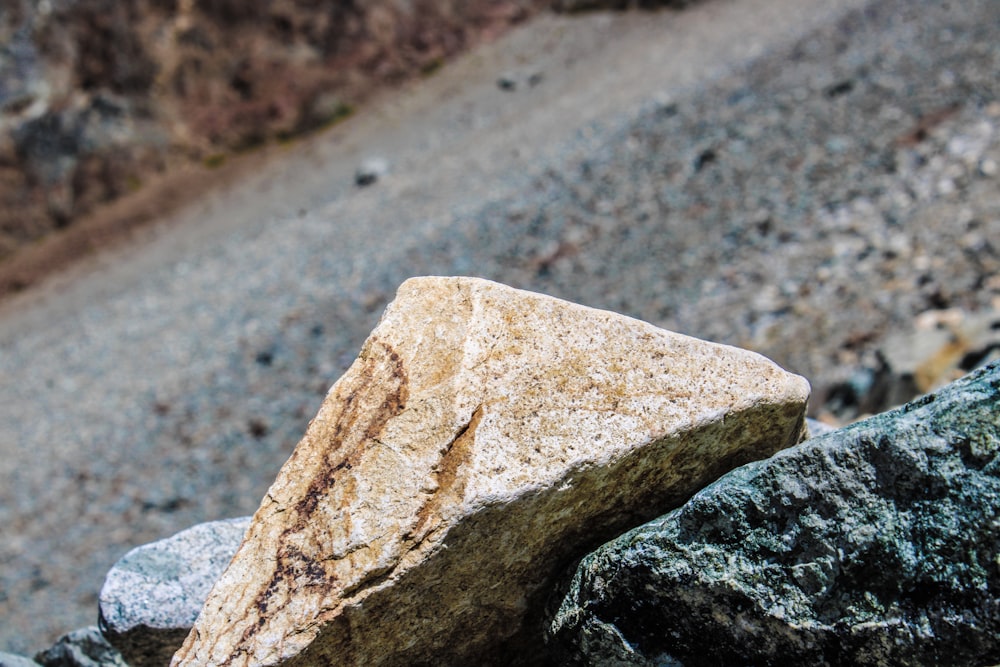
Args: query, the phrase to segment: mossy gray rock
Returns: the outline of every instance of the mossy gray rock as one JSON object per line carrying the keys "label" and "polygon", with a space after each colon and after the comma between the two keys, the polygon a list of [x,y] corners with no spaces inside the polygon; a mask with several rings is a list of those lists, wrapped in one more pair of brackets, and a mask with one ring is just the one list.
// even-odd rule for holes
{"label": "mossy gray rock", "polygon": [[595,665],[884,665],[987,665],[1000,659],[1000,365],[995,363],[940,390],[898,409],[805,442],[767,460],[740,467],[697,494],[684,506],[599,548],[580,563],[550,627],[552,638],[567,654],[566,660]]}

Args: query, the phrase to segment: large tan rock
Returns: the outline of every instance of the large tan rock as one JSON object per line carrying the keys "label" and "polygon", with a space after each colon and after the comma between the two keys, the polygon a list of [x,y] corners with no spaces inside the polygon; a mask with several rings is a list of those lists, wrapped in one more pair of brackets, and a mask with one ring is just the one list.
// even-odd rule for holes
{"label": "large tan rock", "polygon": [[555,575],[571,561],[602,541],[671,508],[729,468],[799,441],[809,384],[758,355],[664,331],[637,320],[472,278],[419,278],[405,282],[348,372],[334,385],[303,438],[264,499],[233,562],[217,584],[173,665],[478,665],[529,662],[538,618]]}

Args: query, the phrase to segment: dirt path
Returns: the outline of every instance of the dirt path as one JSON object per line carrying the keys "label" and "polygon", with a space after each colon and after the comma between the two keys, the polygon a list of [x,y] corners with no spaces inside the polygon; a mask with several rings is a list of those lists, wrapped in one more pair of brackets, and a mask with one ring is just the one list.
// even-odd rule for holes
{"label": "dirt path", "polygon": [[[369,156],[390,161],[393,181],[429,191],[442,205],[469,192],[469,174],[483,174],[483,180],[470,191],[481,194],[490,174],[516,168],[536,152],[555,152],[588,124],[680,90],[703,84],[758,55],[783,44],[864,2],[853,0],[830,3],[779,0],[720,0],[680,11],[600,13],[571,17],[546,14],[492,44],[484,45],[423,81],[378,95],[358,116],[316,137],[239,156],[217,171],[193,168],[105,210],[83,229],[24,254],[3,277],[16,283],[19,272],[29,275],[30,287],[0,299],[0,329],[41,322],[90,299],[121,290],[154,266],[178,262],[193,248],[223,239],[236,228],[252,232],[271,221],[316,210],[357,193],[352,181],[355,170]],[[77,243],[106,248],[81,257],[66,247]],[[506,75],[520,88],[504,92],[496,82]],[[152,218],[154,222],[133,226],[128,218]],[[158,207],[171,212],[157,217]]]}

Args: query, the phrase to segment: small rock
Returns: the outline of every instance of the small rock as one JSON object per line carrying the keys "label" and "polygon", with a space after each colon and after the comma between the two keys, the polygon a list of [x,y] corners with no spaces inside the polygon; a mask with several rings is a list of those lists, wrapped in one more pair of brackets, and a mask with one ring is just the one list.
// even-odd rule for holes
{"label": "small rock", "polygon": [[497,87],[501,90],[509,92],[516,90],[517,85],[517,81],[511,74],[504,74],[497,78]]}
{"label": "small rock", "polygon": [[359,187],[366,187],[375,183],[382,177],[388,173],[389,167],[388,162],[381,158],[373,158],[364,161],[355,172],[355,184]]}
{"label": "small rock", "polygon": [[581,561],[551,626],[552,637],[567,650],[566,663],[633,665],[992,665],[1000,661],[1000,524],[1000,363],[995,363],[941,390],[894,411],[859,422],[731,472],[696,495],[682,507],[605,545]]}
{"label": "small rock", "polygon": [[52,647],[35,655],[35,661],[44,667],[128,667],[120,653],[108,643],[97,627],[93,626],[71,632],[59,638]]}
{"label": "small rock", "polygon": [[132,549],[112,567],[107,576],[99,598],[101,626],[104,634],[132,667],[164,667],[181,645],[193,625],[212,587],[235,553],[250,522],[248,517],[201,524],[159,541]]}
{"label": "small rock", "polygon": [[497,80],[496,84],[499,89],[508,92],[513,92],[520,86],[519,81],[529,88],[533,88],[541,84],[544,79],[543,73],[539,71],[531,71],[533,72],[516,74],[508,72],[501,75]]}
{"label": "small rock", "polygon": [[602,10],[622,10],[638,6],[645,8],[666,7],[671,7],[679,9],[691,4],[694,0],[555,0],[552,7],[558,12],[573,13]]}
{"label": "small rock", "polygon": [[236,556],[213,590],[174,665],[512,665],[543,650],[541,608],[562,565],[602,541],[673,506],[725,470],[801,440],[808,384],[759,355],[661,330],[637,320],[474,278],[419,278],[404,282],[351,368],[331,389],[319,412],[264,499]]}
{"label": "small rock", "polygon": [[553,7],[556,11],[568,13],[572,13],[608,9],[620,10],[626,8],[629,4],[628,0],[555,0]]}

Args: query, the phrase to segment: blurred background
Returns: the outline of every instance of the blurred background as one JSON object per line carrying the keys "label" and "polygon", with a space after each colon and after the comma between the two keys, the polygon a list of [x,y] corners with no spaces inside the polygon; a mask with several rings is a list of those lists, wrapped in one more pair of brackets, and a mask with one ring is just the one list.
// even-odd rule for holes
{"label": "blurred background", "polygon": [[761,352],[812,382],[811,415],[834,424],[886,409],[948,381],[1000,355],[1000,8],[994,0],[702,0],[696,3],[500,0],[258,0],[5,0],[0,7],[0,650],[32,654],[69,630],[96,623],[96,598],[107,569],[129,549],[206,520],[251,514],[331,385],[350,363],[400,282],[413,275],[475,275],[634,316],[668,329]]}

